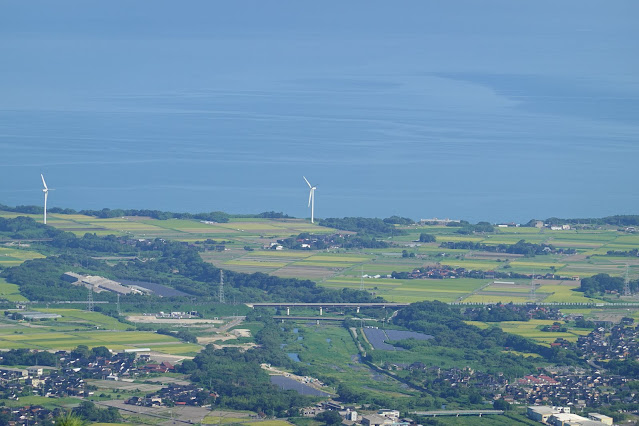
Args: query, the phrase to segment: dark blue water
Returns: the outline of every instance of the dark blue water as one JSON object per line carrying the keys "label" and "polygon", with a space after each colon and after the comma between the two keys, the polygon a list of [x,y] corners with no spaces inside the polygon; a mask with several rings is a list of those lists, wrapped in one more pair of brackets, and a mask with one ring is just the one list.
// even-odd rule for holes
{"label": "dark blue water", "polygon": [[324,397],[329,396],[329,394],[325,392],[319,390],[290,378],[282,376],[270,376],[270,381],[282,389],[287,390],[294,390],[303,395],[321,396]]}
{"label": "dark blue water", "polygon": [[606,4],[584,1],[517,3],[505,1],[455,1],[445,2],[403,2],[401,7],[383,2],[326,2],[316,5],[284,1],[266,4],[257,1],[132,4],[117,1],[96,5],[80,1],[3,3],[0,27],[0,204],[41,204],[40,172],[55,191],[50,194],[50,206],[97,209],[102,207],[153,208],[176,211],[223,211],[247,213],[275,210],[307,218],[305,174],[316,187],[316,217],[361,215],[383,217],[398,214],[416,219],[436,216],[480,220],[524,220],[553,216],[593,216],[638,212],[639,196],[635,188],[639,138],[639,28],[635,21],[639,6],[634,0]]}
{"label": "dark blue water", "polygon": [[295,353],[287,353],[287,356],[292,360],[295,362],[301,362],[300,357],[299,359],[299,354]]}

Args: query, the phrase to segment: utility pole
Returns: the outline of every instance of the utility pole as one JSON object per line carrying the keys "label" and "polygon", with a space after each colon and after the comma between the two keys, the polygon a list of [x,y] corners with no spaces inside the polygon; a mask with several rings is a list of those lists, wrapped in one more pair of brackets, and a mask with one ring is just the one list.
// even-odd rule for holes
{"label": "utility pole", "polygon": [[625,279],[624,283],[624,287],[623,292],[624,296],[630,296],[631,294],[629,282],[629,266],[630,265],[626,264]]}
{"label": "utility pole", "polygon": [[118,292],[117,297],[117,306],[116,304],[118,316],[122,315],[121,314],[120,305],[120,295]]}

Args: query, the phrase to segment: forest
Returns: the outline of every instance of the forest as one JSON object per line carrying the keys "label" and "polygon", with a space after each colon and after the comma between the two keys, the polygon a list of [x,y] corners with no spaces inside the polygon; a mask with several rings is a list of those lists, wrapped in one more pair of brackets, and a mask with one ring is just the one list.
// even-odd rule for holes
{"label": "forest", "polygon": [[[10,235],[23,234],[38,238],[46,234],[49,241],[42,241],[35,244],[45,252],[64,254],[26,261],[20,265],[3,270],[1,276],[11,283],[18,284],[23,295],[31,300],[44,301],[67,300],[86,300],[86,290],[81,290],[61,279],[62,274],[68,271],[101,276],[115,280],[124,279],[154,282],[170,286],[194,296],[215,297],[218,290],[220,269],[202,260],[196,246],[161,239],[139,241],[121,237],[86,234],[82,237],[77,237],[72,233],[60,231],[40,224],[29,218],[0,219],[0,231]],[[334,290],[321,287],[312,281],[278,277],[260,273],[247,274],[225,270],[225,281],[227,285],[227,296],[239,302],[259,301],[338,302],[367,302],[381,300],[372,296],[367,292],[349,289]],[[91,256],[136,255],[135,259],[110,265]],[[141,296],[128,295],[123,297],[122,302],[134,301]],[[115,298],[113,294],[100,294],[100,297]]]}
{"label": "forest", "polygon": [[343,218],[331,218],[321,219],[318,225],[347,231],[356,232],[359,234],[365,234],[377,237],[399,235],[405,234],[405,231],[398,229],[391,223],[385,222],[384,220],[377,218],[351,217],[347,217]]}
{"label": "forest", "polygon": [[440,245],[441,248],[454,249],[477,250],[500,253],[516,254],[520,254],[526,257],[533,257],[536,255],[557,254],[573,254],[577,252],[574,249],[558,248],[550,244],[539,244],[526,242],[525,240],[521,240],[514,244],[506,244],[492,245],[469,241],[443,242]]}
{"label": "forest", "polygon": [[296,237],[292,237],[278,240],[278,243],[289,249],[298,250],[322,250],[332,247],[336,247],[348,249],[359,248],[389,248],[390,244],[382,240],[377,239],[366,234],[362,235],[344,234],[319,234],[301,233]]}
{"label": "forest", "polygon": [[318,399],[301,395],[294,391],[284,391],[271,384],[269,375],[260,365],[266,363],[282,367],[292,367],[291,361],[279,347],[284,338],[283,330],[271,317],[267,312],[258,309],[249,314],[247,320],[262,321],[265,326],[255,335],[258,346],[243,352],[238,348],[215,349],[210,344],[192,360],[186,360],[178,367],[180,372],[190,375],[192,381],[206,387],[220,395],[215,403],[218,407],[240,410],[249,410],[273,416],[295,416],[300,408],[313,403]]}
{"label": "forest", "polygon": [[[581,281],[580,290],[589,295],[594,295],[613,292],[622,293],[624,288],[624,279],[620,277],[613,277],[605,273],[601,273],[582,279]],[[639,290],[639,280],[629,281],[630,292],[636,292]]]}

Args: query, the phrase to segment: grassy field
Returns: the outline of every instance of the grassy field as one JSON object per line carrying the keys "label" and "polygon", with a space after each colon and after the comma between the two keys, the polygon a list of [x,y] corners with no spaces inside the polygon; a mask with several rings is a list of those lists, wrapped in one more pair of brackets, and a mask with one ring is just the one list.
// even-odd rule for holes
{"label": "grassy field", "polygon": [[82,344],[90,347],[103,346],[115,351],[144,347],[148,347],[154,351],[176,355],[196,354],[202,347],[198,345],[184,343],[173,337],[150,332],[129,331],[130,325],[121,323],[111,317],[95,312],[90,312],[74,309],[38,309],[38,311],[61,314],[62,318],[50,320],[32,322],[20,322],[3,319],[0,322],[0,349],[25,348],[43,350],[70,350]]}
{"label": "grassy field", "polygon": [[91,312],[75,309],[38,309],[38,311],[49,313],[58,314],[63,317],[57,322],[65,322],[81,324],[105,330],[126,330],[132,326],[120,322],[116,319],[97,312]]}
{"label": "grassy field", "polygon": [[[290,338],[284,350],[290,353],[297,353],[301,361],[307,364],[312,376],[314,372],[325,376],[337,378],[341,381],[346,379],[354,387],[365,390],[381,397],[391,397],[400,398],[415,394],[412,390],[403,388],[400,383],[374,372],[358,361],[358,350],[348,330],[338,325],[320,325],[298,324],[296,326],[299,332],[290,334]],[[336,391],[330,388],[326,391]]]}
{"label": "grassy field", "polygon": [[209,424],[213,425],[218,424],[237,424],[259,426],[291,426],[291,423],[284,420],[262,420],[254,418],[257,415],[253,413],[248,413],[236,412],[238,413],[224,411],[219,413],[213,411],[202,420],[201,424]]}
{"label": "grassy field", "polygon": [[69,397],[55,398],[51,398],[40,396],[25,396],[18,399],[20,400],[15,400],[3,399],[2,402],[9,407],[18,407],[39,405],[47,408],[68,407],[77,406],[81,401],[77,398]]}
{"label": "grassy field", "polygon": [[7,246],[0,246],[0,268],[5,268],[19,265],[25,261],[38,258],[43,258],[44,256],[36,251],[30,250],[26,247],[18,248],[14,246],[9,247]]}
{"label": "grassy field", "polygon": [[125,332],[85,331],[87,332],[60,332],[38,333],[12,334],[0,334],[0,349],[9,349],[19,347],[43,350],[70,350],[82,344],[90,347],[104,346],[115,351],[131,348],[145,347],[159,343],[181,343],[176,339],[169,336],[165,336],[150,332],[137,332],[133,331]]}
{"label": "grassy field", "polygon": [[541,331],[542,327],[551,325],[556,321],[552,320],[532,320],[528,321],[507,321],[496,323],[487,323],[475,321],[466,321],[466,323],[477,326],[482,329],[494,326],[498,326],[505,332],[514,334],[531,339],[541,344],[548,345],[560,337],[572,342],[576,342],[577,338],[581,335],[587,334],[590,330],[585,330],[570,328],[565,332],[547,332]]}
{"label": "grassy field", "polygon": [[27,299],[20,294],[18,285],[7,283],[5,279],[0,277],[0,299],[5,299],[11,302],[17,302],[26,301]]}

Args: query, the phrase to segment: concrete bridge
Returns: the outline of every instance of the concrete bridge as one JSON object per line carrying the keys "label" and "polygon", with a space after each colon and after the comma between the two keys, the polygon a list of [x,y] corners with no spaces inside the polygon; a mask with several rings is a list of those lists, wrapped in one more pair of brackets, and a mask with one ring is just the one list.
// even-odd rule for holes
{"label": "concrete bridge", "polygon": [[349,318],[343,317],[338,317],[316,316],[293,316],[290,315],[286,316],[273,316],[273,319],[280,321],[289,320],[293,321],[297,320],[304,321],[333,321],[340,322],[345,320]]}
{"label": "concrete bridge", "polygon": [[290,315],[290,308],[301,307],[311,307],[319,309],[319,316],[323,315],[323,309],[328,307],[349,308],[355,308],[359,314],[360,308],[397,308],[409,306],[409,303],[378,302],[360,303],[339,303],[335,302],[331,303],[298,303],[276,302],[268,302],[266,303],[246,303],[247,306],[251,308],[260,307],[273,307],[281,309],[286,308],[287,312],[287,316]]}

